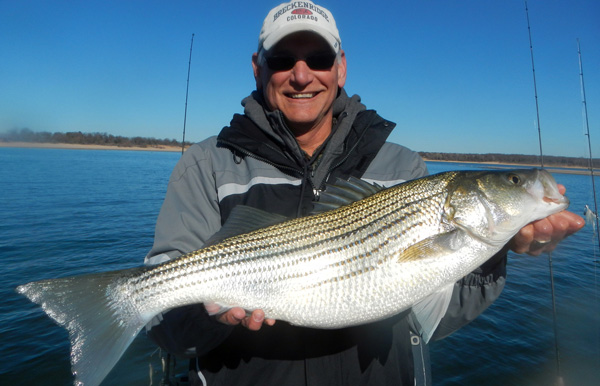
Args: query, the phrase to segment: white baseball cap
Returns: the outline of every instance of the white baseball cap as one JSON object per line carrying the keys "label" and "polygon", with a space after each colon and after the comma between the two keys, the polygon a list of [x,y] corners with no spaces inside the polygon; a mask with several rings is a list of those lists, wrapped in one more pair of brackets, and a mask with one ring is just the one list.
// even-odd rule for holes
{"label": "white baseball cap", "polygon": [[336,54],[340,51],[341,41],[335,21],[330,11],[309,1],[292,1],[290,2],[281,4],[270,11],[264,21],[259,37],[258,52],[262,49],[268,51],[283,38],[288,35],[296,32],[305,31],[312,31],[324,38]]}

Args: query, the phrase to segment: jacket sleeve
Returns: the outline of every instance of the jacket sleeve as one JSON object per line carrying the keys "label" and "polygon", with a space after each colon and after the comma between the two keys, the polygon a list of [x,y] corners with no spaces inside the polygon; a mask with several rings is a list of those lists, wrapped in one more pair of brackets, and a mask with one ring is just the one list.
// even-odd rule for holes
{"label": "jacket sleeve", "polygon": [[[216,186],[210,154],[201,144],[193,146],[186,151],[173,170],[168,185],[167,192],[156,223],[154,245],[145,260],[147,265],[153,265],[201,248],[207,239],[220,229],[221,223]],[[178,356],[198,356],[198,348],[207,351],[221,343],[230,334],[231,328],[218,322],[208,315],[202,304],[198,304],[174,309],[158,315],[147,325],[147,334],[162,348]],[[205,148],[210,148],[212,139],[208,139]]]}

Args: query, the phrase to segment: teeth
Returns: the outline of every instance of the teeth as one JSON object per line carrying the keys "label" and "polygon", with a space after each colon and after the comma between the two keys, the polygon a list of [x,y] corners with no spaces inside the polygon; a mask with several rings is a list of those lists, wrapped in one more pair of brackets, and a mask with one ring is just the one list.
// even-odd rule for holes
{"label": "teeth", "polygon": [[298,99],[311,98],[315,96],[315,93],[303,93],[301,94],[295,94],[289,95],[292,97],[290,98]]}

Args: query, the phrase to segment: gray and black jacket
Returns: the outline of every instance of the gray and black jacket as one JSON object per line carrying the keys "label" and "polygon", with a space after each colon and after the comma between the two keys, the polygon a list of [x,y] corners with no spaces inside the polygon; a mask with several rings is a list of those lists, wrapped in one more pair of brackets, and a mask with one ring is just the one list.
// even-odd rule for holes
{"label": "gray and black jacket", "polygon": [[[267,111],[258,92],[243,100],[244,115],[235,115],[229,125],[219,135],[192,146],[184,154],[171,175],[166,196],[157,221],[154,246],[146,258],[146,264],[154,264],[200,248],[222,226],[235,206],[246,205],[290,217],[305,216],[312,210],[312,204],[327,183],[352,176],[387,186],[426,175],[426,166],[418,154],[402,146],[386,142],[394,124],[381,118],[375,111],[366,109],[358,96],[348,97],[342,89],[334,104],[334,128],[330,137],[310,158],[301,150],[279,111]],[[176,355],[191,357],[209,385],[403,385],[430,384],[427,348],[411,330],[411,319],[407,313],[366,325],[336,330],[319,330],[292,326],[282,321],[256,332],[240,327],[225,326],[208,316],[201,304],[175,309],[158,316],[148,327],[148,333],[162,348]],[[504,286],[506,257],[500,255],[456,284],[451,305],[435,333],[434,339],[444,337],[472,320],[496,299]]]}

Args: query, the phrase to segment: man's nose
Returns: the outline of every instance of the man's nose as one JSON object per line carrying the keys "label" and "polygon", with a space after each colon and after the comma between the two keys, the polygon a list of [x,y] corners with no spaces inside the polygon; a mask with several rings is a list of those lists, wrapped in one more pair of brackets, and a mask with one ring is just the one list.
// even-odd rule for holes
{"label": "man's nose", "polygon": [[291,77],[291,81],[296,84],[300,86],[304,86],[310,83],[314,79],[314,75],[312,71],[308,66],[304,60],[298,60],[292,69]]}

